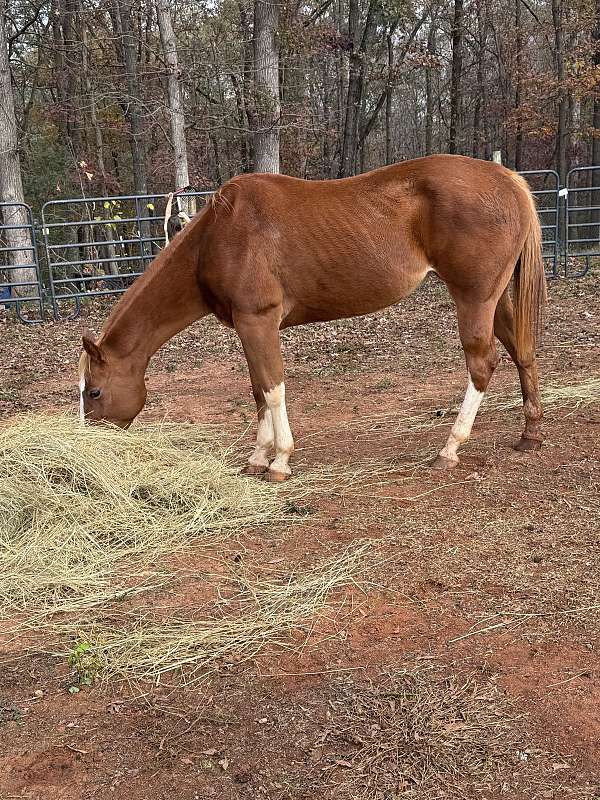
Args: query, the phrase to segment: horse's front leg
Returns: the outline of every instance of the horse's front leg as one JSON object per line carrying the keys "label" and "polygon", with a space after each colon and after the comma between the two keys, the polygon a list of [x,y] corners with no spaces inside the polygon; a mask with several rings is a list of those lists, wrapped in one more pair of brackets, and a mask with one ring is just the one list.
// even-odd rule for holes
{"label": "horse's front leg", "polygon": [[[248,362],[258,413],[258,426],[257,444],[244,471],[251,473],[264,472],[266,480],[285,481],[291,474],[289,460],[294,448],[294,443],[287,416],[283,364],[279,335],[279,326],[281,311],[277,308],[261,314],[234,312],[233,317],[236,330],[239,336]],[[274,458],[269,465],[269,457],[274,447]]]}
{"label": "horse's front leg", "polygon": [[258,422],[256,444],[253,452],[248,459],[248,462],[242,471],[248,475],[259,475],[267,472],[273,458],[274,438],[274,431],[271,410],[267,407],[264,393],[251,368],[250,374],[255,402],[256,402]]}

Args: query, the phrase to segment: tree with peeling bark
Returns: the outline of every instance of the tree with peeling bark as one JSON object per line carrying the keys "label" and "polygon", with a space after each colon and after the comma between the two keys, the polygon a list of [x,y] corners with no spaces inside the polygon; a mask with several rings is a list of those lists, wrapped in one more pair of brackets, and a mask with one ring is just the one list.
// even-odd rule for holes
{"label": "tree with peeling bark", "polygon": [[6,33],[6,0],[0,0],[0,202],[4,203],[1,208],[3,224],[9,226],[2,231],[6,244],[9,269],[5,270],[6,283],[14,284],[13,294],[20,296],[31,294],[30,284],[36,280],[35,270],[23,266],[31,263],[32,258],[30,233],[26,227],[28,223],[27,212],[21,205],[25,203],[22,180],[18,144],[18,133]]}
{"label": "tree with peeling bark", "polygon": [[169,104],[169,114],[171,134],[174,153],[174,169],[175,189],[189,186],[189,178],[187,148],[185,130],[185,123],[184,106],[180,81],[180,70],[178,61],[177,46],[171,15],[170,0],[157,0],[156,7],[161,42],[167,73],[167,84]]}

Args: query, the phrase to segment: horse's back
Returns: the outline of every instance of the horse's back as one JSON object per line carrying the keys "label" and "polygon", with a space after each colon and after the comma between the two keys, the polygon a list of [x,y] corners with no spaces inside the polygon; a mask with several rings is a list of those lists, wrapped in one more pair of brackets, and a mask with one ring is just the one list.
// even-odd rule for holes
{"label": "horse's back", "polygon": [[403,162],[344,179],[312,181],[279,174],[252,173],[234,178],[221,189],[214,206],[220,221],[228,217],[230,225],[268,235],[272,232],[283,245],[303,245],[310,237],[320,245],[336,238],[340,244],[356,239],[380,247],[388,236],[394,239],[395,227],[402,235],[416,221],[428,217],[434,223],[470,233],[484,226],[500,229],[507,225],[518,226],[522,215],[524,183],[517,175],[501,165],[464,156],[439,154]]}

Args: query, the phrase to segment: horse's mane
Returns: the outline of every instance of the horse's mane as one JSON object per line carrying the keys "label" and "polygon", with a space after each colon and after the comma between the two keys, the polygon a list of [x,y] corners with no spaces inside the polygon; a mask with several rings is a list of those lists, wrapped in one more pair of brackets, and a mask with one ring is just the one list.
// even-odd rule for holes
{"label": "horse's mane", "polygon": [[237,189],[239,185],[236,179],[234,177],[223,186],[212,194],[210,201],[210,205],[215,214],[218,212],[220,206],[224,207],[229,214],[233,211],[233,204],[231,200],[225,196],[224,192],[230,188]]}

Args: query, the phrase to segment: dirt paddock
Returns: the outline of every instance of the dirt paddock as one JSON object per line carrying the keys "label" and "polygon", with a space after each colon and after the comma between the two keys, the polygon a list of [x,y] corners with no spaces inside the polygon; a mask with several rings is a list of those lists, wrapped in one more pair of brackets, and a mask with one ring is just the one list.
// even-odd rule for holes
{"label": "dirt paddock", "polygon": [[[270,799],[275,800],[493,798],[600,799],[600,401],[553,398],[546,408],[543,451],[521,455],[510,448],[523,427],[521,408],[483,405],[459,467],[448,473],[429,470],[426,461],[441,447],[465,389],[465,372],[453,308],[443,288],[432,279],[402,305],[366,318],[293,330],[284,334],[288,410],[297,445],[294,467],[299,476],[322,464],[361,465],[361,480],[307,497],[297,525],[242,531],[219,556],[261,571],[329,556],[359,539],[372,539],[375,556],[370,565],[305,632],[291,631],[288,642],[263,647],[250,661],[228,663],[201,681],[186,686],[174,679],[155,685],[101,681],[70,695],[70,667],[40,642],[26,654],[19,638],[0,636],[0,798],[120,798],[134,800]],[[233,333],[206,319],[174,339],[155,356],[149,375],[149,402],[143,418],[213,423],[251,447],[255,429],[253,402],[242,351]],[[74,408],[77,401],[76,366],[83,327],[98,330],[106,310],[98,307],[77,321],[25,327],[0,318],[0,419],[21,411]],[[540,365],[543,387],[569,386],[600,378],[600,278],[591,276],[578,281],[553,281]],[[177,594],[157,592],[147,602],[183,613],[196,603],[201,570],[192,550],[185,555],[190,582]],[[490,394],[504,399],[518,392],[517,373],[505,354],[493,378]],[[422,414],[431,424],[420,426],[409,421]]]}

